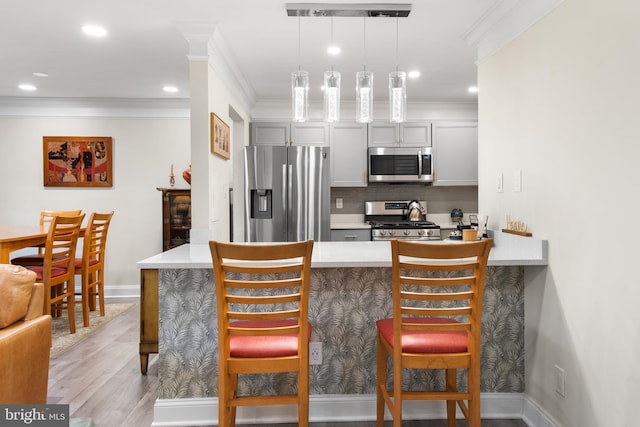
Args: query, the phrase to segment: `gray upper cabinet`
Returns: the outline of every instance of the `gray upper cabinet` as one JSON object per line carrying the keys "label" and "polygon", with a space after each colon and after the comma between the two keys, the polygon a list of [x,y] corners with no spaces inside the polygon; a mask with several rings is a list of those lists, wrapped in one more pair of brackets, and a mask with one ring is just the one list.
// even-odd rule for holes
{"label": "gray upper cabinet", "polygon": [[251,145],[300,145],[329,146],[328,127],[327,123],[321,122],[289,123],[290,122],[253,122],[251,125]]}
{"label": "gray upper cabinet", "polygon": [[290,123],[280,122],[251,122],[251,145],[287,145],[290,140]]}
{"label": "gray upper cabinet", "polygon": [[367,187],[367,124],[351,122],[340,122],[330,124],[330,147],[331,187]]}
{"label": "gray upper cabinet", "polygon": [[434,185],[443,186],[457,186],[478,185],[478,143],[477,122],[433,122],[434,167],[435,171]]}
{"label": "gray upper cabinet", "polygon": [[374,122],[369,124],[368,147],[418,147],[431,146],[431,122],[407,122],[399,124],[386,122]]}

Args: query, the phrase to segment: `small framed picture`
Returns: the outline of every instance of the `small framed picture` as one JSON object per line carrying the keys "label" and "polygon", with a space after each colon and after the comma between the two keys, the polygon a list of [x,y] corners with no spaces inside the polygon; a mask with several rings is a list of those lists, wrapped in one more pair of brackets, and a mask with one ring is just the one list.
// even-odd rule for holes
{"label": "small framed picture", "polygon": [[44,186],[65,187],[112,187],[112,137],[49,136],[44,136],[43,141],[43,174]]}
{"label": "small framed picture", "polygon": [[230,159],[230,146],[231,142],[230,137],[230,127],[214,113],[211,113],[211,151],[216,154],[226,159]]}

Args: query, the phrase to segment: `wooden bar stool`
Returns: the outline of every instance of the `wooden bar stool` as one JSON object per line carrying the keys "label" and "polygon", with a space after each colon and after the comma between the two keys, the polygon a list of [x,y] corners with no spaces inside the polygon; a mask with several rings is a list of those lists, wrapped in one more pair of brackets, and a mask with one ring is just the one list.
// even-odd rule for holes
{"label": "wooden bar stool", "polygon": [[[394,427],[400,427],[402,423],[402,404],[404,400],[446,400],[448,427],[456,427],[456,403],[459,405],[470,427],[480,427],[480,348],[482,305],[486,267],[493,240],[487,239],[481,241],[446,244],[391,240],[392,270],[393,318],[378,320],[377,381],[377,427],[383,427],[385,404],[389,407]],[[402,390],[402,369],[434,369],[445,370],[446,390],[434,391]],[[457,391],[457,369],[467,369],[467,391]],[[393,361],[393,386],[390,391],[387,387],[387,356]]]}
{"label": "wooden bar stool", "polygon": [[[234,244],[211,241],[210,246],[214,268],[214,283],[216,290],[218,330],[219,385],[218,389],[219,407],[218,426],[235,426],[236,410],[237,406],[297,404],[298,409],[299,426],[308,427],[309,395],[309,371],[308,348],[311,330],[308,320],[308,298],[313,241],[293,243],[258,245]],[[297,394],[261,395],[238,395],[238,374],[297,372]]]}

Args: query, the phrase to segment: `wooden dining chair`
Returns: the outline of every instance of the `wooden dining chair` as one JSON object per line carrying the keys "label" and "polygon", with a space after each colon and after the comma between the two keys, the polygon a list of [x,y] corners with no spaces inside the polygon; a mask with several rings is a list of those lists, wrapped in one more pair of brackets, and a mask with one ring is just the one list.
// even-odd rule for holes
{"label": "wooden dining chair", "polygon": [[[37,253],[17,257],[11,260],[11,263],[15,265],[28,266],[34,266],[43,265],[44,253],[44,245],[38,246]],[[68,210],[64,211],[44,210],[40,212],[40,218],[39,225],[44,228],[48,227],[51,223],[54,217],[59,216],[76,216],[81,214],[82,210]]]}
{"label": "wooden dining chair", "polygon": [[41,282],[45,285],[44,314],[50,314],[67,309],[68,313],[70,333],[75,333],[75,294],[74,283],[76,247],[81,225],[85,215],[81,214],[76,216],[55,216],[50,224],[44,250],[44,265],[26,267],[36,273],[36,282]]}
{"label": "wooden dining chair", "polygon": [[99,303],[100,316],[105,316],[104,295],[104,279],[105,253],[108,229],[114,211],[107,213],[92,213],[89,217],[82,241],[83,241],[82,258],[75,258],[75,274],[81,276],[81,292],[75,294],[81,296],[81,301],[83,313],[83,325],[86,327],[90,326],[89,312],[96,310],[96,297]]}
{"label": "wooden dining chair", "polygon": [[[383,427],[386,404],[392,416],[394,427],[400,427],[402,423],[402,405],[404,400],[446,400],[448,427],[456,427],[456,402],[461,409],[470,427],[480,427],[480,350],[482,303],[486,270],[492,239],[446,244],[391,240],[392,268],[393,318],[378,320],[377,381],[377,427]],[[416,369],[445,370],[445,390],[402,390],[402,369]],[[467,391],[457,391],[457,369],[467,369]],[[387,388],[387,373],[388,355],[393,362],[391,390]]]}
{"label": "wooden dining chair", "polygon": [[[309,395],[309,359],[308,349],[311,327],[308,323],[308,299],[313,241],[291,243],[256,245],[224,243],[211,241],[210,246],[213,262],[217,304],[219,374],[219,413],[218,426],[235,426],[236,408],[240,406],[297,404],[299,426],[308,427]],[[238,395],[238,374],[277,373],[281,372],[297,372],[297,394],[259,395],[247,395],[246,391]]]}

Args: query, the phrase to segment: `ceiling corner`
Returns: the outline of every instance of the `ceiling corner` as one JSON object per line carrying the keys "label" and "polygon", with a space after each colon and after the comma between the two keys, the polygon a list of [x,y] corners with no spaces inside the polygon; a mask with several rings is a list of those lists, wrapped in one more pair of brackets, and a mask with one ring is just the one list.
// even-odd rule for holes
{"label": "ceiling corner", "polygon": [[464,35],[465,42],[477,49],[477,63],[479,64],[497,52],[565,1],[566,0],[538,0],[534,1],[522,0],[498,0]]}

